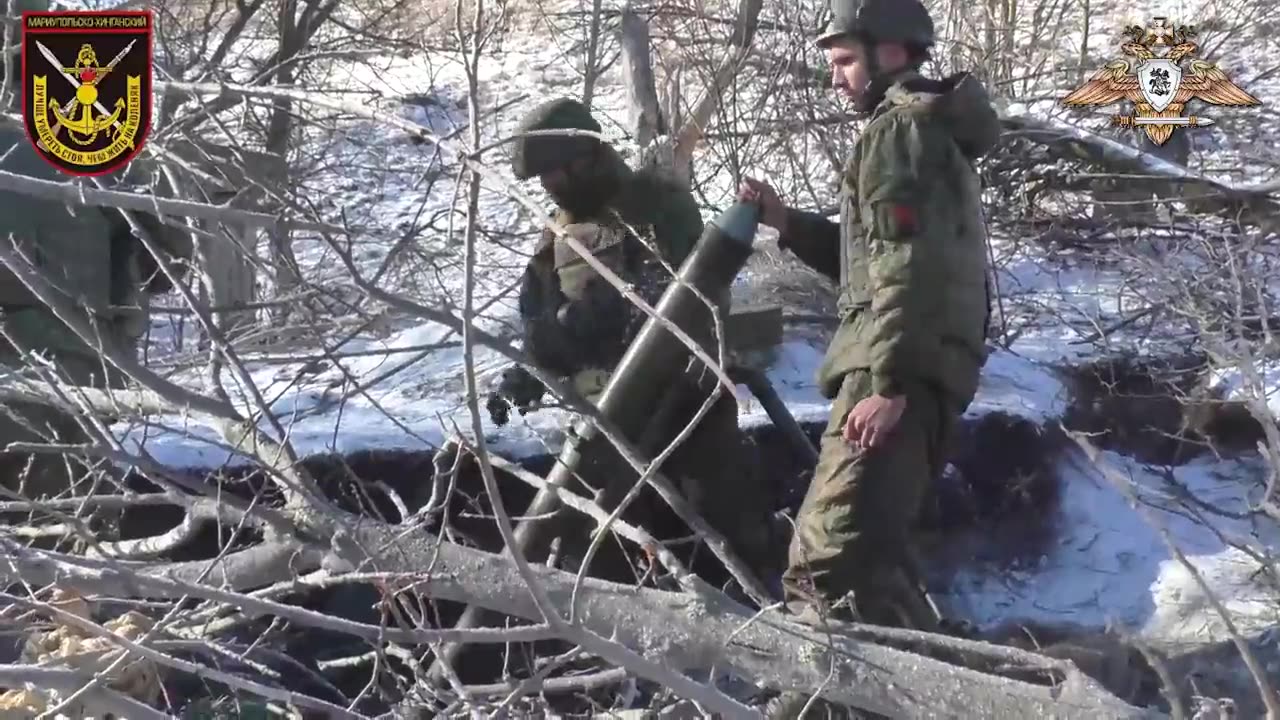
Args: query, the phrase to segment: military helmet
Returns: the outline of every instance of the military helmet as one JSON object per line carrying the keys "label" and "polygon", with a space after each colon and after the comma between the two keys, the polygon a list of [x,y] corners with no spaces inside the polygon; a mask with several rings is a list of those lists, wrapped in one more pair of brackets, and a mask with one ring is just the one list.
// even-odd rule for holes
{"label": "military helmet", "polygon": [[[515,140],[512,155],[512,168],[516,177],[522,180],[560,168],[576,157],[591,151],[598,145],[599,139],[590,136],[546,135],[519,138]],[[597,133],[601,132],[601,126],[582,103],[569,98],[558,98],[543,103],[528,113],[522,120],[517,129],[518,133],[541,130],[583,130]]]}
{"label": "military helmet", "polygon": [[816,42],[820,48],[828,48],[838,37],[851,36],[868,43],[893,42],[924,48],[933,45],[935,41],[934,24],[927,10],[919,0],[832,0],[831,7],[833,18]]}

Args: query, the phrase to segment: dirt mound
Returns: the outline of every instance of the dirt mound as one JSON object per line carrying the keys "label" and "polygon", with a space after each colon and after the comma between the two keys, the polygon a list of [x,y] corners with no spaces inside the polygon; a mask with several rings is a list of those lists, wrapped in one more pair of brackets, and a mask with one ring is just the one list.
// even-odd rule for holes
{"label": "dirt mound", "polygon": [[1063,423],[1072,430],[1089,434],[1096,445],[1132,456],[1144,462],[1163,465],[1183,464],[1206,452],[1214,451],[1227,453],[1252,450],[1263,436],[1262,428],[1241,403],[1226,401],[1208,389],[1206,360],[1198,354],[1163,358],[1143,358],[1128,356],[1106,358],[1069,370],[1068,375],[1074,398]]}
{"label": "dirt mound", "polygon": [[[950,471],[941,479],[923,511],[922,530],[944,538],[965,530],[1049,514],[1057,499],[1056,482],[1048,465],[1053,439],[1032,422],[1009,415],[991,414],[964,419],[957,433]],[[366,450],[343,456],[329,454],[306,457],[301,464],[342,508],[396,522],[426,506],[436,483],[434,455],[428,451]],[[808,486],[812,469],[776,428],[769,425],[748,429],[749,449],[757,454],[759,466],[772,481],[776,507],[794,515]],[[446,522],[457,541],[495,551],[501,548],[476,462],[468,458],[460,463]],[[221,491],[249,499],[261,493],[260,502],[278,503],[278,494],[259,469],[243,466],[215,470],[191,468],[179,472],[194,480],[222,487]],[[127,510],[121,523],[123,540],[162,533],[181,522],[181,510],[168,507],[146,507]],[[192,560],[214,557],[228,533],[211,526],[192,542],[183,546],[171,559]],[[535,495],[530,486],[506,472],[496,472],[507,508],[517,514]],[[687,538],[689,531],[672,513],[660,513],[648,523],[658,539]],[[633,582],[633,563],[617,550],[617,556],[598,559],[603,578]],[[692,558],[695,570],[704,573],[712,583],[728,579],[715,561],[705,551]],[[521,467],[543,477],[556,461],[552,455],[523,458]],[[156,492],[158,488],[136,473],[128,481],[135,492]],[[812,423],[804,428],[816,445],[823,427]],[[256,541],[250,534],[241,543]]]}

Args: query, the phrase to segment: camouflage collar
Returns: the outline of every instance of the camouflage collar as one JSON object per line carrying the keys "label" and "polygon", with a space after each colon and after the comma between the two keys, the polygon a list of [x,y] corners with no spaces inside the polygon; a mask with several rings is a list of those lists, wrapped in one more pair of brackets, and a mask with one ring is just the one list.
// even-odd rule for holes
{"label": "camouflage collar", "polygon": [[916,101],[918,92],[910,87],[919,83],[925,79],[917,70],[909,69],[900,72],[894,75],[890,86],[885,92],[884,98],[880,102],[872,113],[872,119],[895,107],[906,105]]}

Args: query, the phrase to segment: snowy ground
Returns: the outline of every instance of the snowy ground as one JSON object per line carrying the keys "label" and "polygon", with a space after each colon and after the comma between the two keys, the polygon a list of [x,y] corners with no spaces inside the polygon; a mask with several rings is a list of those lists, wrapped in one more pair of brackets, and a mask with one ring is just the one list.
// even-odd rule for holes
{"label": "snowy ground", "polygon": [[[1105,476],[1080,453],[1070,452],[1057,465],[1064,491],[1061,507],[1043,521],[1056,528],[1055,546],[1028,567],[1013,568],[976,563],[957,574],[947,598],[950,607],[979,625],[992,626],[1015,618],[1046,623],[1068,622],[1095,627],[1118,626],[1150,641],[1172,645],[1226,639],[1225,625],[1186,566],[1174,557],[1161,534],[1165,531],[1222,600],[1238,628],[1247,633],[1280,622],[1274,587],[1248,552],[1275,548],[1280,538],[1274,523],[1229,519],[1204,510],[1209,504],[1232,513],[1244,511],[1240,495],[1244,478],[1260,477],[1259,469],[1241,461],[1201,461],[1172,469],[1171,476],[1115,453],[1104,453],[1100,461],[1128,482],[1120,484]],[[1129,498],[1131,492],[1142,499],[1139,512]]]}
{"label": "snowy ground", "polygon": [[[1014,568],[977,562],[954,577],[948,601],[955,610],[984,625],[1019,619],[1101,626],[1114,621],[1159,640],[1220,639],[1221,625],[1193,580],[1122,490],[1069,452],[1058,463],[1064,490],[1062,505],[1042,521],[1057,528],[1057,545],[1032,566]],[[357,393],[335,368],[305,373],[302,364],[250,364],[255,381],[289,430],[289,439],[301,454],[382,447],[430,448],[457,428],[469,435],[470,424],[463,395],[460,339],[438,325],[396,318],[382,332],[361,334],[341,350],[388,352],[343,360],[346,372],[367,385]],[[357,122],[339,142],[336,160],[304,180],[326,211],[370,230],[356,258],[370,274],[388,257],[388,239],[416,232],[422,245],[447,244],[447,222],[422,217],[452,204],[456,185],[450,176],[437,177],[432,147],[410,143],[403,134]],[[1082,334],[1062,323],[1050,323],[1020,336],[1010,352],[1000,351],[989,360],[971,415],[998,411],[1047,425],[1062,417],[1071,398],[1051,365],[1085,359],[1092,348],[1072,342]],[[1251,627],[1276,622],[1270,592],[1251,576],[1258,564],[1236,546],[1265,550],[1278,540],[1272,523],[1214,517],[1215,532],[1180,508],[1153,512],[1156,519]],[[355,88],[376,88],[391,107],[445,134],[464,122],[461,68],[437,58],[395,58],[378,75],[354,66],[345,81]],[[481,328],[508,335],[514,316],[510,293],[533,240],[531,219],[497,188],[486,188],[482,201],[485,228],[510,242],[486,242],[476,305],[487,307]],[[576,92],[577,75],[535,40],[512,36],[485,61],[481,74],[486,107],[523,97],[518,108],[551,96]],[[1067,301],[1073,312],[1115,317],[1113,273],[1086,263],[1051,270],[1031,257],[1008,264],[1002,281],[1011,299]],[[234,459],[207,428],[169,417],[170,430],[118,428],[163,464],[216,467]],[[768,374],[799,420],[821,422],[830,408],[813,383],[822,348],[796,337],[782,347]],[[1172,479],[1194,497],[1235,509],[1259,469],[1235,460],[1203,461],[1173,469]],[[484,430],[496,451],[512,458],[555,451],[565,414],[548,408],[498,429],[483,417]],[[461,304],[456,246],[450,256],[388,274],[388,286],[420,301]],[[1169,505],[1173,487],[1165,474],[1112,452],[1104,460],[1134,482],[1145,501]],[[299,258],[319,282],[342,282],[343,270],[323,242],[299,242]],[[622,102],[616,78],[605,78],[596,101],[598,113],[620,122]],[[493,352],[481,349],[475,358],[485,386],[507,364]],[[766,422],[761,408],[740,389],[743,424]],[[515,112],[485,122],[485,137],[496,138],[510,128]],[[399,105],[397,98],[428,93],[437,103]],[[432,351],[391,353],[406,348],[451,342],[455,345]],[[166,320],[156,320],[156,338],[173,338],[173,329]],[[195,372],[175,378],[197,383]]]}

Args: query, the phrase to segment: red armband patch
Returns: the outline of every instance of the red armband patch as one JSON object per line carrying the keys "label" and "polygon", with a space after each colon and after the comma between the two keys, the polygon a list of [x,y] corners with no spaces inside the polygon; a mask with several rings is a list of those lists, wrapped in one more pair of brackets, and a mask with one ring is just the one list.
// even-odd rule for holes
{"label": "red armband patch", "polygon": [[876,234],[881,240],[890,242],[897,241],[905,241],[916,235],[920,230],[920,220],[916,207],[909,203],[882,201],[874,205],[872,209]]}
{"label": "red armband patch", "polygon": [[896,204],[892,206],[893,218],[899,232],[906,234],[911,234],[916,230],[917,224],[916,213],[913,207],[903,204]]}

